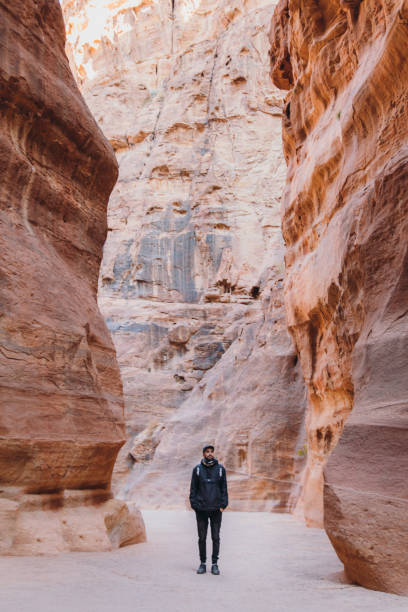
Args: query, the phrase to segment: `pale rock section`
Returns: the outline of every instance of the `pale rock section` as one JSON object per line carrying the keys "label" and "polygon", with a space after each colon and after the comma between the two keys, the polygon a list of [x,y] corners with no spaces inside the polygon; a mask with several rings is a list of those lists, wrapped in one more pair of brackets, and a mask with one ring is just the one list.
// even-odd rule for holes
{"label": "pale rock section", "polygon": [[102,135],[85,104],[72,77],[64,50],[65,36],[61,10],[57,0],[17,0],[11,3],[1,0],[0,5],[2,32],[0,46],[1,153],[0,248],[1,258],[0,311],[0,554],[29,554],[52,553],[70,550],[107,550],[144,539],[144,527],[140,514],[112,496],[110,484],[115,459],[124,439],[122,387],[113,344],[96,302],[98,275],[106,232],[106,210],[108,198],[117,177],[117,166],[111,147]]}
{"label": "pale rock section", "polygon": [[287,332],[282,301],[282,279],[267,282],[263,292],[261,312],[249,310],[241,321],[237,338],[226,353],[195,387],[190,396],[166,424],[166,430],[148,469],[137,463],[122,492],[125,498],[133,499],[144,506],[189,507],[188,496],[192,468],[200,459],[203,440],[211,440],[215,445],[217,458],[227,467],[229,507],[234,510],[287,512],[294,509],[301,490],[300,479],[305,463],[304,417],[306,404],[304,384],[296,354]]}
{"label": "pale rock section", "polygon": [[303,500],[308,520],[312,523],[323,521],[323,468],[334,447],[325,471],[324,500],[324,524],[330,538],[351,579],[370,588],[408,594],[408,441],[408,118],[408,4],[406,0],[332,0],[324,2],[281,0],[274,16],[272,31],[272,74],[276,84],[289,91],[284,112],[283,139],[288,168],[283,217],[287,272],[286,301],[288,322],[298,350],[309,394],[307,426],[309,452]]}
{"label": "pale rock section", "polygon": [[[94,115],[116,150],[120,168],[119,181],[110,201],[109,228],[100,282],[99,303],[114,337],[124,385],[129,439],[117,469],[118,483],[131,467],[133,471],[121,494],[152,505],[184,505],[192,465],[199,459],[202,443],[210,439],[221,445],[227,469],[237,473],[232,495],[237,507],[249,507],[249,499],[259,500],[261,507],[289,508],[290,490],[303,461],[302,420],[304,397],[289,339],[284,333],[280,304],[276,315],[269,305],[271,286],[282,285],[283,261],[279,210],[286,169],[281,151],[281,93],[272,84],[268,74],[269,28],[275,2],[258,1],[177,0],[173,1],[117,2],[63,1],[66,20],[68,53],[82,91]],[[278,359],[283,360],[283,378],[293,376],[295,390],[280,385]],[[251,352],[256,353],[260,336],[269,338],[245,370]],[[272,321],[264,321],[265,316],[281,320],[276,338]],[[171,462],[172,478],[168,482],[164,473]],[[217,386],[220,402],[211,399]],[[246,387],[240,399],[235,390]]]}

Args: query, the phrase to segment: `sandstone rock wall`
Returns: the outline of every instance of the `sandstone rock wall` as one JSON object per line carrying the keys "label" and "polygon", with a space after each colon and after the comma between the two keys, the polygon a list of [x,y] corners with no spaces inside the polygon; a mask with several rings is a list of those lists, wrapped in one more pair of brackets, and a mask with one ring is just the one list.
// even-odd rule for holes
{"label": "sandstone rock wall", "polygon": [[324,524],[331,540],[351,579],[371,588],[408,594],[408,532],[406,518],[408,509],[407,380],[408,317],[407,313],[408,155],[407,89],[408,3],[402,0],[379,0],[311,2],[281,0],[275,13],[271,33],[273,82],[288,90],[283,123],[283,139],[288,168],[283,217],[287,272],[286,299],[288,322],[299,353],[310,399],[307,423],[309,454],[303,501],[309,522],[316,523],[322,519],[323,504],[317,504],[323,485],[323,466],[338,441],[326,467],[324,493]]}
{"label": "sandstone rock wall", "polygon": [[143,537],[143,523],[137,513],[131,513],[125,504],[113,499],[109,486],[116,456],[124,440],[122,387],[113,344],[96,303],[98,275],[106,231],[106,204],[117,176],[117,166],[114,155],[89,112],[72,77],[64,50],[65,36],[61,10],[58,1],[16,1],[11,4],[1,1],[0,80],[1,166],[0,235],[1,267],[0,366],[0,552],[9,554],[108,549]]}
{"label": "sandstone rock wall", "polygon": [[[184,504],[187,487],[181,476],[198,460],[204,436],[221,441],[228,469],[235,469],[247,480],[250,473],[262,475],[264,486],[254,480],[252,492],[238,487],[235,496],[247,507],[246,495],[270,506],[287,507],[292,467],[283,470],[285,492],[280,498],[267,476],[280,473],[278,466],[271,466],[278,451],[273,444],[279,429],[291,428],[289,413],[296,413],[284,460],[294,464],[304,407],[302,388],[298,390],[285,413],[284,391],[274,387],[277,366],[272,364],[275,353],[285,360],[291,349],[281,329],[275,339],[272,325],[268,332],[270,373],[252,364],[247,371],[245,402],[233,391],[240,378],[239,369],[231,367],[232,344],[243,333],[249,354],[256,345],[255,336],[265,334],[265,298],[269,301],[269,286],[282,277],[283,264],[279,209],[286,168],[281,151],[281,95],[268,76],[268,34],[274,3],[263,0],[220,2],[215,0],[146,2],[63,1],[67,29],[68,53],[82,91],[95,117],[116,150],[120,168],[119,180],[110,200],[109,229],[100,282],[99,303],[114,337],[124,384],[129,439],[116,471],[119,483],[131,468],[131,477],[120,494],[151,504]],[[168,491],[158,474],[180,428],[185,432],[177,446],[177,494]],[[215,365],[218,386],[223,389],[222,411],[205,397]],[[271,432],[268,450],[256,450],[248,430],[262,427]],[[197,419],[197,409],[207,413],[206,429]],[[149,466],[156,452],[158,461]],[[249,465],[260,464],[254,472]]]}
{"label": "sandstone rock wall", "polygon": [[167,423],[151,463],[147,467],[136,463],[121,492],[122,496],[144,506],[154,506],[161,504],[171,507],[189,506],[188,497],[192,467],[200,461],[203,442],[210,440],[214,444],[216,457],[227,467],[229,507],[234,510],[287,512],[293,510],[301,492],[301,477],[305,463],[305,441],[304,420],[306,399],[304,384],[296,354],[287,332],[282,301],[282,278],[274,279],[264,286],[261,312],[247,312],[241,321],[237,338],[215,366],[205,374],[190,396]]}

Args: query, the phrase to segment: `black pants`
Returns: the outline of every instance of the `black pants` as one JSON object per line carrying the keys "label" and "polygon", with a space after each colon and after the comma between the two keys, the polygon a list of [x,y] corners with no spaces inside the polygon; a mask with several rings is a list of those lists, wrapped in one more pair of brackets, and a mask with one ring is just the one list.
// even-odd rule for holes
{"label": "black pants", "polygon": [[219,534],[221,526],[222,513],[219,509],[214,511],[196,511],[196,517],[197,521],[199,554],[201,563],[206,563],[206,544],[208,525],[208,521],[210,519],[212,543],[212,563],[217,563],[219,554],[220,540]]}

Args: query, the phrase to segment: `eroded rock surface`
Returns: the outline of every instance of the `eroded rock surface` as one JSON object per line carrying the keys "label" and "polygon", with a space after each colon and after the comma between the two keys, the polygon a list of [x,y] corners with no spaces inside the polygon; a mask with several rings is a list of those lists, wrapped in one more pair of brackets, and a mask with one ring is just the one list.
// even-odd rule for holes
{"label": "eroded rock surface", "polygon": [[325,471],[324,512],[325,528],[350,577],[366,587],[408,594],[407,470],[408,466],[407,426],[408,382],[407,248],[408,226],[408,150],[407,93],[408,3],[402,0],[353,2],[334,0],[324,3],[282,0],[275,13],[271,32],[272,48],[272,74],[276,84],[290,91],[286,100],[283,136],[288,172],[283,219],[287,271],[286,298],[288,322],[298,350],[309,392],[308,435],[308,466],[303,500],[309,522],[321,522],[323,506],[316,503],[323,486],[323,465],[341,435]]}
{"label": "eroded rock surface", "polygon": [[230,509],[285,512],[293,510],[299,497],[301,486],[300,481],[305,462],[305,442],[304,419],[306,404],[305,387],[297,357],[286,328],[283,305],[283,282],[281,278],[270,281],[266,284],[260,309],[248,311],[241,322],[236,339],[226,353],[195,387],[190,396],[168,422],[151,464],[146,469],[136,464],[122,491],[122,495],[144,506],[189,507],[188,497],[191,472],[194,465],[200,461],[203,442],[209,440],[214,443],[217,457],[227,468]]}
{"label": "eroded rock surface", "polygon": [[1,146],[0,162],[2,181],[0,209],[1,291],[0,344],[0,553],[12,554],[108,549],[143,538],[143,523],[137,512],[131,512],[123,502],[112,499],[110,481],[115,459],[124,439],[122,387],[113,344],[96,302],[98,276],[106,230],[106,203],[117,176],[117,165],[112,150],[95,123],[76,86],[64,50],[64,24],[57,0],[21,1],[11,3],[0,1],[2,32],[0,44]]}
{"label": "eroded rock surface", "polygon": [[[240,353],[238,346],[257,347],[255,337],[265,334],[263,297],[269,298],[268,286],[282,276],[283,269],[279,209],[286,168],[281,151],[281,93],[271,83],[268,72],[268,32],[275,3],[259,0],[243,1],[108,2],[64,1],[63,5],[67,24],[68,50],[80,87],[93,113],[116,150],[120,167],[119,181],[110,201],[109,228],[100,283],[99,302],[115,340],[124,383],[129,440],[116,471],[119,481],[133,467],[132,474],[122,493],[149,504],[184,504],[190,473],[185,484],[183,470],[196,462],[205,436],[216,438],[225,453],[228,468],[240,472],[239,481],[257,473],[246,494],[242,485],[236,486],[236,499],[247,505],[249,497],[269,506],[289,507],[290,479],[298,469],[293,468],[304,407],[302,389],[294,401],[288,389],[288,414],[284,410],[286,390],[274,386],[275,364],[270,373],[252,363],[247,371],[248,379],[240,382],[238,368],[231,366],[232,355]],[[169,493],[159,474],[166,461],[173,461],[171,449],[177,429],[172,417],[189,436],[177,445],[178,464],[174,466],[176,493]],[[272,362],[276,355],[289,356],[289,340],[280,329],[275,342],[273,325],[268,332],[268,343],[260,352]],[[225,396],[219,407],[207,399],[205,390],[212,380]],[[285,451],[275,446],[275,435],[288,426]],[[258,433],[251,437],[251,428],[270,432],[255,452]],[[267,475],[282,473],[284,493]],[[286,468],[271,467],[274,457],[281,454]],[[233,388],[247,388],[234,415],[234,409],[239,399]],[[247,340],[230,351],[241,333]],[[205,412],[208,417],[207,429],[202,430]],[[295,414],[293,429],[287,415]]]}

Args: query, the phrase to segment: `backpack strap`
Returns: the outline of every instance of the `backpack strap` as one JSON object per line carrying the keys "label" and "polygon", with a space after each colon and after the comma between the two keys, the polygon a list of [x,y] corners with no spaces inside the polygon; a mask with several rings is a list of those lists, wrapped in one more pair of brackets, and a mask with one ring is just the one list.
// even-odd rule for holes
{"label": "backpack strap", "polygon": [[219,477],[221,480],[222,476],[222,468],[220,465],[219,470]]}

